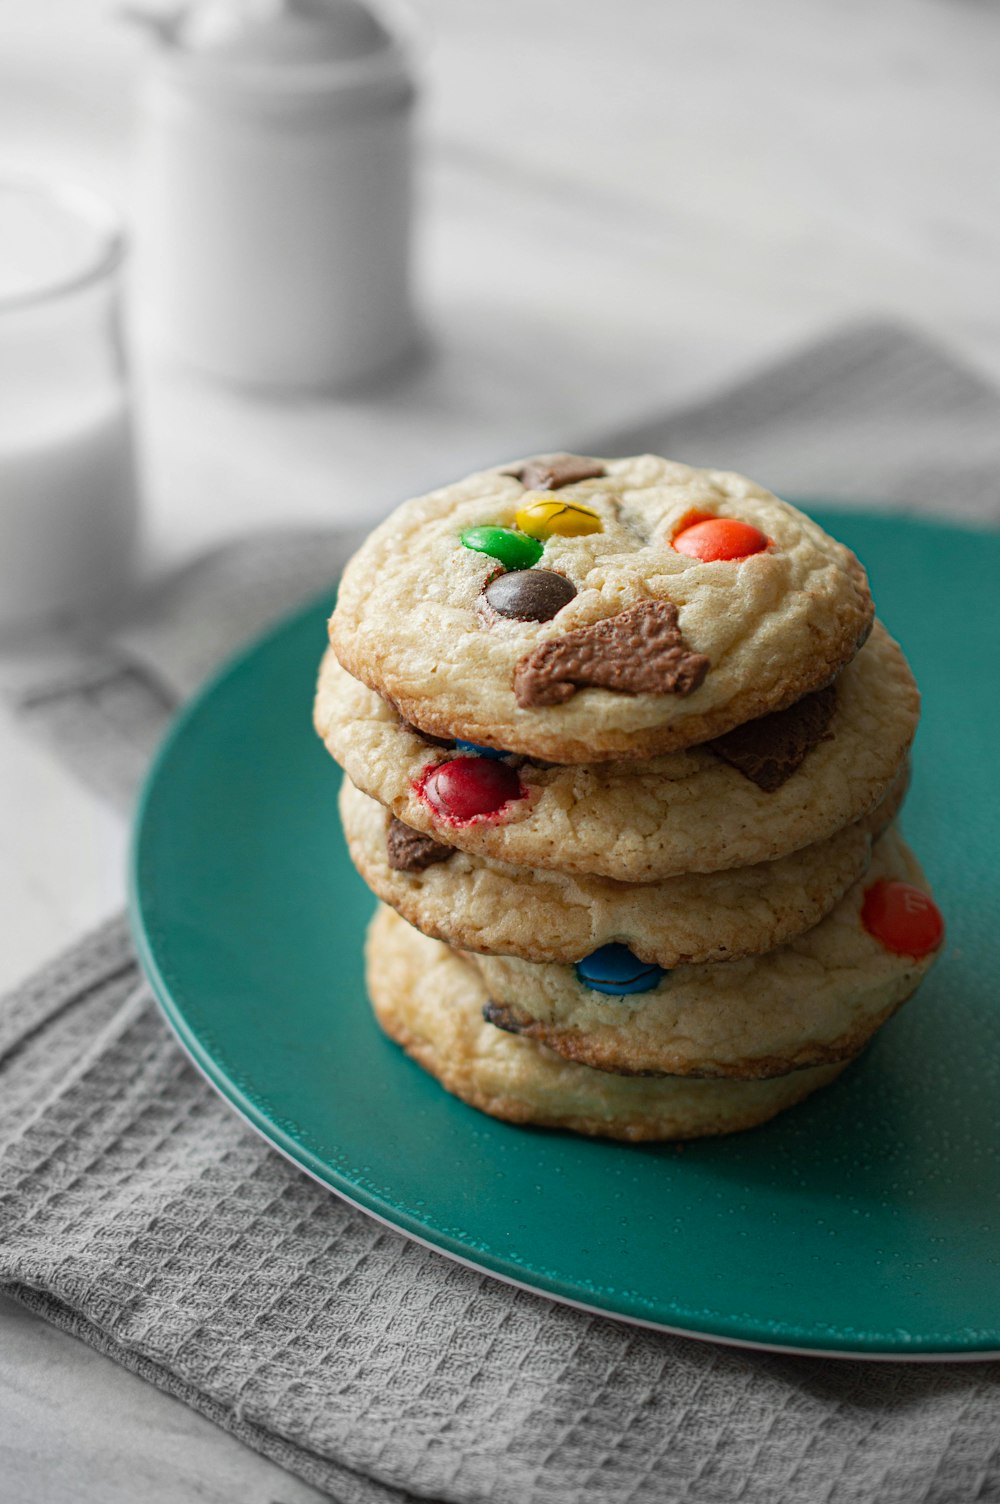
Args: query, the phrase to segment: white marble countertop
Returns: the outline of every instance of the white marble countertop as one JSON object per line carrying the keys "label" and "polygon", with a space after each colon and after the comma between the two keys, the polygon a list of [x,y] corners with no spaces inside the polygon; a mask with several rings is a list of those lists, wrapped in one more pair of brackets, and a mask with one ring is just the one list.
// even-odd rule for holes
{"label": "white marble countertop", "polygon": [[[607,4],[592,0],[418,0],[430,32],[423,114],[419,278],[427,341],[422,361],[385,388],[339,401],[282,402],[238,395],[177,365],[136,339],[137,381],[144,454],[147,568],[259,523],[374,518],[405,495],[509,454],[552,447],[684,401],[844,318],[875,314],[905,319],[942,338],[1000,383],[1000,203],[996,191],[1000,104],[995,84],[1000,12],[971,0],[842,0]],[[122,1504],[134,1500],[302,1501],[319,1496],[166,1397],[23,1312],[0,1304],[0,1497],[24,1504]],[[134,87],[143,65],[143,43],[98,0],[6,0],[0,20],[0,166],[42,167],[81,178],[128,205]],[[9,985],[121,903],[126,833],[118,820],[0,712],[0,903],[5,917],[0,986]]]}

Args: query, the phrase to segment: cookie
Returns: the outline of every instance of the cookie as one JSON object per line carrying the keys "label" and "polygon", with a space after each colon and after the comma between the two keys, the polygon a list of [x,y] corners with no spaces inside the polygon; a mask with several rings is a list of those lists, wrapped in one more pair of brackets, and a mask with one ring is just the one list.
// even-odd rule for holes
{"label": "cookie", "polygon": [[[944,933],[918,863],[896,832],[890,831],[878,841],[869,870],[820,924],[781,949],[740,961],[681,967],[666,972],[633,963],[628,977],[636,979],[636,991],[608,979],[607,958],[621,966],[622,956],[597,957],[593,966],[541,965],[510,957],[475,955],[474,962],[490,998],[489,1021],[542,1043],[571,1060],[614,1073],[660,1073],[745,1080],[766,1078],[851,1058],[916,987],[934,961]],[[863,911],[872,894],[884,895],[889,885],[900,897],[926,929],[915,939],[902,928],[902,947],[893,943],[893,927],[879,929]]]}
{"label": "cookie", "polygon": [[868,867],[872,837],[893,819],[902,798],[903,788],[870,815],[821,842],[773,862],[708,874],[687,874],[646,885],[623,884],[606,878],[517,867],[454,849],[410,829],[345,779],[340,798],[341,817],[353,864],[375,894],[423,932],[458,948],[519,957],[529,961],[569,964],[611,942],[624,942],[639,958],[666,967],[731,959],[772,950],[815,926]]}
{"label": "cookie", "polygon": [[793,702],[828,683],[853,657],[871,629],[873,609],[864,571],[853,555],[800,512],[742,476],[687,467],[652,456],[575,463],[566,456],[481,473],[403,505],[372,533],[346,568],[329,632],[334,650],[346,670],[392,702],[404,719],[433,735],[477,743],[563,764],[652,756],[705,741]]}
{"label": "cookie", "polygon": [[487,992],[475,968],[444,945],[420,934],[391,910],[381,906],[370,928],[366,950],[368,985],[376,1016],[384,1031],[447,1089],[470,1105],[500,1119],[628,1141],[687,1139],[731,1132],[760,1124],[832,1081],[845,1067],[841,1062],[766,1080],[738,1081],[631,1077],[607,1074],[567,1060],[535,1042],[500,1031],[482,1019]]}
{"label": "cookie", "polygon": [[[655,758],[576,766],[553,766],[515,757],[499,760],[429,739],[404,722],[384,699],[345,672],[329,651],[321,667],[314,714],[316,729],[356,786],[380,802],[408,827],[441,843],[512,865],[600,875],[625,882],[649,883],[686,872],[710,872],[775,860],[831,836],[870,813],[901,775],[919,715],[919,695],[901,651],[879,624],[865,646],[835,681],[828,722],[812,712],[770,737],[771,757],[760,722],[744,729],[742,754],[735,733],[718,750],[707,744]],[[484,787],[450,791],[481,812],[458,814],[449,802],[450,766],[462,760],[474,762],[469,781],[482,777]],[[485,763],[507,769],[497,786],[486,787]],[[802,740],[810,727],[820,738],[809,747]],[[777,714],[782,723],[797,717],[786,710]]]}

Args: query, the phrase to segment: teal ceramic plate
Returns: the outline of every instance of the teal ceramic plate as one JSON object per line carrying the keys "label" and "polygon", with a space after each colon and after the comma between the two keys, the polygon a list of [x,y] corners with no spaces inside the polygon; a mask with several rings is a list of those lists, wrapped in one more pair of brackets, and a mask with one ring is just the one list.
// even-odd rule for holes
{"label": "teal ceramic plate", "polygon": [[1000,829],[996,748],[1000,745],[1000,537],[845,512],[820,518],[867,562],[882,616],[911,657],[926,703],[905,827],[933,882],[949,925],[948,951],[920,993],[838,1083],[759,1130],[683,1146],[626,1146],[499,1124],[450,1097],[376,1029],[364,993],[361,938],[373,901],[348,862],[336,814],[337,770],[310,730],[310,703],[329,601],[303,611],[235,660],[183,714],[158,757],[142,800],[134,849],[133,922],[140,953],[162,1008],[187,1051],[231,1105],[281,1151],[334,1191],[408,1235],[495,1276],[620,1318],[714,1339],[840,1355],[977,1357],[1000,1351],[1000,1041],[997,1006]]}

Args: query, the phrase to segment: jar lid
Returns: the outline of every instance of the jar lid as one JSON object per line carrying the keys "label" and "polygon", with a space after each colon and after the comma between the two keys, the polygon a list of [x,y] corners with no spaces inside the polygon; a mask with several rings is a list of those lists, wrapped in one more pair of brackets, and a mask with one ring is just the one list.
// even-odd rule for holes
{"label": "jar lid", "polygon": [[375,106],[404,105],[412,102],[414,91],[411,62],[413,34],[406,15],[387,12],[385,0],[372,9],[362,0],[194,0],[164,17],[132,10],[131,18],[146,22],[159,39],[159,67],[175,87],[241,110],[265,111],[277,117],[291,110],[355,111]]}
{"label": "jar lid", "polygon": [[382,21],[358,0],[241,0],[203,0],[180,15],[172,35],[174,45],[187,52],[212,55],[219,63],[270,65],[281,67],[311,66],[356,61],[390,46],[391,36]]}

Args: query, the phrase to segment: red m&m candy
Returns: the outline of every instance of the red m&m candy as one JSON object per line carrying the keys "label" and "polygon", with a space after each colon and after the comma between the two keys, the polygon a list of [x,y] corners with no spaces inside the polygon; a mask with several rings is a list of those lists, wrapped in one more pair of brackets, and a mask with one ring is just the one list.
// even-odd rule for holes
{"label": "red m&m candy", "polygon": [[525,797],[526,793],[515,770],[506,763],[485,757],[464,757],[432,766],[417,786],[418,792],[436,815],[456,823],[464,823],[480,817],[499,813],[510,801]]}
{"label": "red m&m candy", "polygon": [[704,562],[727,561],[742,559],[766,549],[770,541],[766,535],[754,526],[735,519],[712,517],[703,519],[683,528],[673,539],[673,546],[676,551]]}
{"label": "red m&m candy", "polygon": [[931,898],[914,886],[901,881],[879,880],[865,892],[861,913],[862,923],[865,929],[888,950],[895,954],[921,958],[936,950],[942,941],[945,930],[941,913]]}

